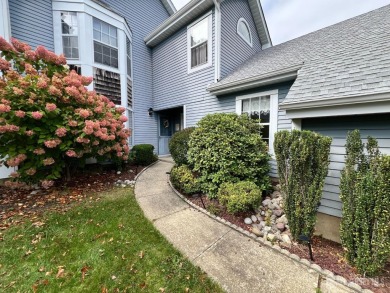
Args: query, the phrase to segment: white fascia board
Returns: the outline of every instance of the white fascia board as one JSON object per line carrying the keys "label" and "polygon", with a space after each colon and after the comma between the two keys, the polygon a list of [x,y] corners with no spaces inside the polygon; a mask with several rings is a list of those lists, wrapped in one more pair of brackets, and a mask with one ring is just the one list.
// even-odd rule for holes
{"label": "white fascia board", "polygon": [[216,95],[220,95],[254,88],[266,85],[278,83],[282,82],[287,81],[295,80],[298,74],[298,70],[303,66],[300,64],[295,66],[265,74],[256,76],[251,78],[244,79],[221,85],[214,85],[210,86],[207,90],[212,94]]}
{"label": "white fascia board", "polygon": [[88,14],[112,25],[124,31],[132,41],[132,32],[125,19],[121,16],[99,4],[89,0],[69,0],[65,1],[61,0],[53,0],[52,6],[54,11],[70,11],[87,13]]}
{"label": "white fascia board", "polygon": [[312,101],[299,103],[281,104],[280,107],[281,110],[286,110],[286,116],[291,119],[313,118],[318,117],[339,116],[358,115],[382,113],[388,113],[390,108],[390,93],[381,93],[377,94],[358,96],[354,96],[341,98],[337,98],[317,101]]}
{"label": "white fascia board", "polygon": [[205,10],[214,4],[213,0],[192,0],[182,8],[166,20],[159,26],[147,36],[144,39],[146,45],[153,47],[159,43],[161,36],[162,40],[166,38],[162,35],[171,29],[173,34],[174,30],[175,32],[174,26],[183,21],[186,17],[190,19],[197,15],[201,14],[201,11]]}

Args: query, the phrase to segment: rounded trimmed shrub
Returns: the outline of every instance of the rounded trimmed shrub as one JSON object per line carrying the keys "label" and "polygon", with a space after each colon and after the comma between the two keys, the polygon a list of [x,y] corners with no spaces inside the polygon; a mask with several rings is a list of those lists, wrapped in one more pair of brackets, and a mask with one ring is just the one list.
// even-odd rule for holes
{"label": "rounded trimmed shrub", "polygon": [[216,114],[209,114],[199,121],[197,127],[191,135],[189,143],[188,160],[193,167],[194,171],[199,173],[203,191],[207,193],[210,198],[215,197],[221,184],[227,182],[250,181],[254,182],[262,190],[267,190],[270,186],[268,173],[270,169],[268,162],[270,158],[267,145],[262,139],[260,133],[261,127],[257,121],[251,119],[245,115],[222,113]]}
{"label": "rounded trimmed shrub", "polygon": [[188,195],[200,192],[200,185],[198,180],[194,175],[190,168],[188,166],[184,165],[179,166],[175,165],[171,171],[170,178],[171,176],[171,181],[174,187]]}
{"label": "rounded trimmed shrub", "polygon": [[140,145],[136,145],[131,149],[130,156],[131,162],[137,165],[141,165],[145,166],[149,165],[154,162],[157,161],[157,157],[154,153],[154,146],[150,144],[138,144]]}
{"label": "rounded trimmed shrub", "polygon": [[221,204],[226,205],[228,213],[237,213],[247,211],[260,203],[262,196],[262,191],[255,183],[248,181],[242,181],[235,183],[223,183],[219,189],[217,197]]}
{"label": "rounded trimmed shrub", "polygon": [[169,143],[169,150],[173,159],[177,165],[188,165],[187,152],[188,154],[188,144],[190,137],[191,133],[194,131],[195,127],[190,127],[177,132],[173,135]]}

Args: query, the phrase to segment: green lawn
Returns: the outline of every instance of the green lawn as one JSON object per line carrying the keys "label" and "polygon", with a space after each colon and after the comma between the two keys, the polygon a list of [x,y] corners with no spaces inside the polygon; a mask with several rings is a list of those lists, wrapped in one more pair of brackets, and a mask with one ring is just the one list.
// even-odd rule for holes
{"label": "green lawn", "polygon": [[64,213],[49,213],[41,221],[45,223],[41,228],[31,222],[2,232],[4,240],[0,243],[0,292],[162,292],[222,292],[219,286],[209,279],[199,268],[195,267],[167,242],[163,237],[143,215],[134,197],[132,190],[126,188],[113,190],[99,195],[103,198],[99,201],[87,202]]}

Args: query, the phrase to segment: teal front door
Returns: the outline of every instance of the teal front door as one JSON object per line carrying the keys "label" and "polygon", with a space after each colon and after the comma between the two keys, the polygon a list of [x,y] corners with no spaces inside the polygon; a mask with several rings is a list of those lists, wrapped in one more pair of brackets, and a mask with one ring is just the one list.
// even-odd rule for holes
{"label": "teal front door", "polygon": [[169,142],[171,138],[174,133],[181,130],[182,128],[181,116],[180,115],[168,115],[160,114],[159,117],[159,155],[168,155],[169,153]]}

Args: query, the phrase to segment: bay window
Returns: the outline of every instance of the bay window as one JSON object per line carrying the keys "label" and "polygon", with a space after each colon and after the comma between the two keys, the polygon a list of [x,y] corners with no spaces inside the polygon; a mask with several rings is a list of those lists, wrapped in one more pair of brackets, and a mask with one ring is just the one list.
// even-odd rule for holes
{"label": "bay window", "polygon": [[111,67],[118,68],[118,47],[117,28],[111,25],[96,18],[93,18],[93,28],[94,50],[94,61],[97,63],[103,64]]}
{"label": "bay window", "polygon": [[78,28],[78,21],[76,12],[61,12],[61,20],[62,40],[63,52],[66,58],[71,59],[78,59],[79,57]]}

